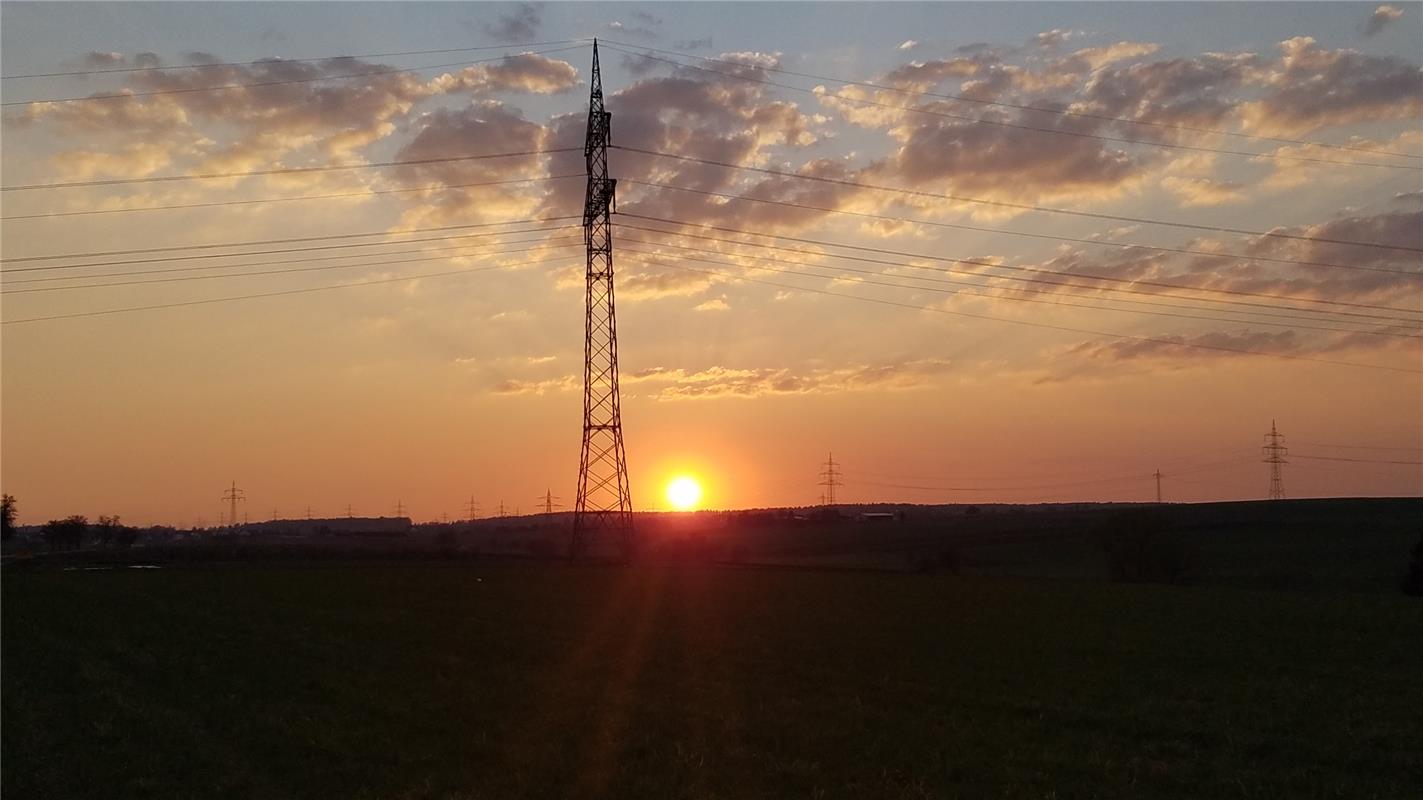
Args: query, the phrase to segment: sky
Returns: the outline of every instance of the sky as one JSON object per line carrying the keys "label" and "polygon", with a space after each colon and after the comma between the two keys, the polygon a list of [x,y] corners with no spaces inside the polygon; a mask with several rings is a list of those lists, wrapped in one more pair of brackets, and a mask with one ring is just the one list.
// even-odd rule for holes
{"label": "sky", "polygon": [[[0,300],[0,484],[17,498],[22,524],[69,514],[117,514],[130,523],[215,524],[229,483],[245,489],[249,517],[394,514],[397,502],[418,520],[460,517],[472,494],[483,510],[531,511],[546,490],[572,506],[580,446],[583,276],[580,214],[591,36],[599,39],[618,193],[614,232],[624,427],[635,508],[666,509],[665,484],[693,474],[710,509],[817,504],[819,472],[831,452],[844,473],[839,502],[1045,502],[1155,499],[1157,469],[1167,501],[1260,499],[1270,486],[1259,448],[1274,421],[1292,452],[1284,477],[1289,497],[1423,495],[1423,279],[1423,110],[1423,3],[1015,4],[5,3],[0,9],[3,296]],[[195,181],[151,178],[323,168]]]}

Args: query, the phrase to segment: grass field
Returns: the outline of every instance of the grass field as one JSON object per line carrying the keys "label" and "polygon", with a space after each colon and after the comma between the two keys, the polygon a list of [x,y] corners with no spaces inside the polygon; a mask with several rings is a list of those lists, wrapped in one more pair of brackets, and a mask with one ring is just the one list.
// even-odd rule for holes
{"label": "grass field", "polygon": [[1275,592],[1036,580],[730,569],[527,566],[430,563],[93,571],[7,571],[3,583],[3,790],[7,797],[955,797],[1419,797],[1423,777],[1423,603],[1400,595]]}

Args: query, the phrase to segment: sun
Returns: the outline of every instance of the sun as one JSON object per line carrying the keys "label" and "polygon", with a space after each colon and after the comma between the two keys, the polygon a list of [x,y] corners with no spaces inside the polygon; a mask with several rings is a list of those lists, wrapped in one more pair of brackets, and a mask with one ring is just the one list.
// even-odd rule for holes
{"label": "sun", "polygon": [[688,511],[696,509],[702,499],[702,488],[699,482],[693,477],[684,475],[674,478],[667,484],[665,492],[667,500],[672,507],[679,511]]}

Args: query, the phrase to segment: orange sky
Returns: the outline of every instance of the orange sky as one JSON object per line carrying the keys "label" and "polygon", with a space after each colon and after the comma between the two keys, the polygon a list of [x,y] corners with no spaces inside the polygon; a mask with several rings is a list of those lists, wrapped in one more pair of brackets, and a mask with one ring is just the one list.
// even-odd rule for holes
{"label": "orange sky", "polygon": [[[1026,212],[796,180],[616,151],[620,339],[624,422],[635,507],[665,508],[664,483],[679,473],[699,476],[708,508],[814,504],[827,452],[844,466],[841,502],[1152,500],[1159,467],[1168,500],[1260,499],[1269,485],[1257,448],[1274,418],[1297,457],[1285,472],[1289,496],[1421,494],[1423,477],[1423,461],[1423,348],[1405,338],[1357,334],[1359,317],[1308,315],[1301,325],[1197,293],[1184,311],[1179,298],[1112,295],[1011,282],[1015,273],[968,266],[987,283],[950,296],[907,267],[747,247],[725,228],[782,234],[775,246],[825,251],[832,242],[1055,272],[1093,273],[1251,294],[1312,312],[1326,299],[1372,315],[1423,307],[1417,254]],[[577,472],[583,315],[579,248],[542,246],[528,224],[478,242],[510,253],[450,255],[450,241],[249,257],[232,265],[322,256],[343,269],[10,295],[42,272],[10,272],[55,261],[5,264],[0,470],[26,524],[69,513],[119,514],[132,523],[215,523],[230,480],[246,489],[250,517],[393,513],[398,500],[419,520],[458,515],[472,492],[485,509],[532,510],[546,489],[571,504]],[[1107,214],[1423,248],[1423,172],[1171,150],[1110,140],[1142,133],[1128,123],[1049,118],[1105,138],[1044,135],[982,120],[1042,127],[1044,119],[1010,104],[1070,103],[1101,116],[1414,153],[1423,145],[1423,81],[1407,44],[1420,21],[1411,13],[1376,30],[1301,13],[1232,34],[1223,20],[1210,43],[1141,18],[1122,22],[1130,31],[1080,30],[1068,5],[1055,26],[997,20],[994,40],[916,42],[911,18],[879,20],[863,42],[821,37],[770,48],[727,29],[703,54],[755,78],[826,91],[801,93],[605,52],[605,82],[616,145],[906,189]],[[4,121],[3,184],[163,176],[581,146],[589,52],[578,48],[438,70],[332,81],[313,65],[315,81],[262,90],[162,94],[137,100],[8,107]],[[395,190],[362,197],[4,221],[4,258],[432,228],[577,214],[581,197],[576,153],[266,177],[4,193],[4,216]],[[5,9],[5,75],[141,63],[147,41],[56,40],[43,11]],[[6,85],[6,100],[188,87],[193,70]],[[991,108],[919,96],[917,112],[871,104],[906,95],[786,76],[782,68],[1004,102]],[[1357,152],[1169,131],[1160,141],[1294,157],[1363,158]],[[1243,254],[1275,261],[1203,259],[1001,234],[1001,230]],[[647,185],[660,184],[979,229],[944,228],[738,202]],[[35,317],[321,287],[309,293],[36,323]],[[554,7],[538,22],[541,41],[594,33],[593,10]],[[86,274],[213,265],[154,253],[56,262],[140,262],[84,268]],[[718,226],[691,240],[650,233],[636,215]],[[209,36],[160,27],[168,58],[218,46]],[[672,48],[685,37],[676,8],[662,5],[649,46]],[[327,286],[483,267],[488,271],[329,290]],[[215,56],[240,61],[273,52],[256,38]],[[223,82],[261,82],[274,67],[231,67]],[[423,263],[372,264],[394,249],[412,251]],[[1182,342],[1344,364],[1181,347]],[[771,273],[797,265],[821,269],[815,278]],[[345,52],[415,50],[409,41]],[[495,52],[442,56],[449,61],[498,58]],[[1363,270],[1302,266],[1300,261],[1355,265]]]}

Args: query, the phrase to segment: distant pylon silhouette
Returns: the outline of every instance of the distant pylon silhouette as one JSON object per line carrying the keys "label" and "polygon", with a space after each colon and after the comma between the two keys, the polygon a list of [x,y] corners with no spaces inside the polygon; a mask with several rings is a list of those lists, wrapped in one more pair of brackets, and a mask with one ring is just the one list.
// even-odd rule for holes
{"label": "distant pylon silhouette", "polygon": [[241,501],[245,501],[245,491],[236,487],[234,480],[230,488],[226,490],[220,499],[230,502],[230,513],[228,517],[228,523],[230,527],[237,528],[237,502]]}
{"label": "distant pylon silhouette", "polygon": [[1156,485],[1156,502],[1159,504],[1163,502],[1161,481],[1163,476],[1159,468],[1153,473]]}
{"label": "distant pylon silhouette", "polygon": [[611,114],[605,110],[597,46],[595,40],[590,78],[591,89],[585,144],[587,183],[583,221],[586,247],[585,349],[582,442],[570,555],[582,555],[592,537],[604,532],[613,534],[626,556],[631,554],[633,542],[632,506],[620,412],[611,217],[616,182],[608,176],[608,153]]}
{"label": "distant pylon silhouette", "polygon": [[1283,445],[1283,437],[1278,431],[1274,419],[1270,433],[1264,435],[1265,444],[1261,448],[1263,463],[1269,464],[1270,483],[1268,496],[1270,500],[1285,500],[1285,492],[1283,480],[1283,465],[1288,463],[1286,457],[1289,451]]}
{"label": "distant pylon silhouette", "polygon": [[544,496],[537,498],[543,507],[543,513],[550,516],[556,508],[561,508],[560,498],[551,494],[551,489],[549,489]]}
{"label": "distant pylon silhouette", "polygon": [[821,480],[818,485],[825,486],[825,492],[823,498],[823,504],[829,506],[836,505],[836,487],[844,484],[839,479],[842,475],[837,469],[837,465],[833,458],[832,452],[825,463],[825,469],[819,473]]}

